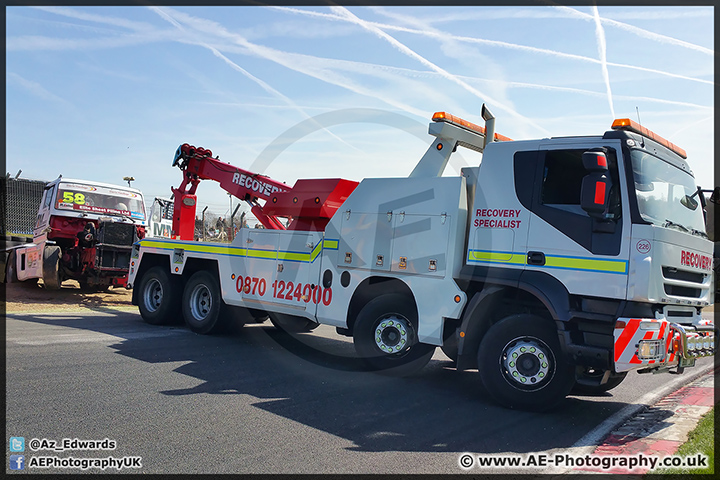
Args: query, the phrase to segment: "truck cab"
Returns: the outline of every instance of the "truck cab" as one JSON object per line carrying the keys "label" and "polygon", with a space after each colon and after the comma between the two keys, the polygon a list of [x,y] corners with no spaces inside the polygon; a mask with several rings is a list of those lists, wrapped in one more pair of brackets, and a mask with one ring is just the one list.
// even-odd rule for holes
{"label": "truck cab", "polygon": [[[575,375],[581,391],[606,391],[619,383],[631,369],[642,373],[684,369],[695,364],[696,358],[714,353],[712,334],[713,330],[702,317],[701,309],[713,303],[712,244],[705,233],[703,213],[694,197],[699,191],[683,150],[628,119],[620,119],[604,135],[493,143],[486,147],[481,165],[462,170],[468,179],[471,206],[465,266],[458,280],[475,292],[461,322],[450,336],[459,346],[458,369],[481,367],[482,337],[505,318],[525,314],[529,320],[555,326],[562,355],[575,367]],[[508,365],[502,375],[512,388],[533,391],[525,382],[536,382],[542,389],[542,360],[535,356],[532,368],[522,371]],[[511,341],[502,355],[514,349]],[[674,341],[683,354],[671,348]]]}
{"label": "truck cab", "polygon": [[33,243],[11,251],[8,260],[8,281],[21,281],[43,279],[46,288],[58,288],[64,279],[76,279],[82,287],[105,288],[111,285],[125,285],[129,266],[130,251],[134,242],[144,237],[147,224],[142,193],[136,189],[84,180],[67,179],[60,177],[46,185],[39,209],[33,233]]}

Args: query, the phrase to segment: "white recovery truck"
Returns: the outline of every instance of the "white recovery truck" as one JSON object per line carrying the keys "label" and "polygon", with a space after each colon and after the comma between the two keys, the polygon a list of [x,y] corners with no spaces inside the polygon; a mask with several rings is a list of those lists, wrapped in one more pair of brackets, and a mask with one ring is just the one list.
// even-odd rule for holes
{"label": "white recovery truck", "polygon": [[[370,366],[403,374],[425,366],[438,345],[456,362],[457,370],[476,369],[488,392],[504,407],[541,410],[556,404],[572,390],[601,393],[619,385],[629,371],[681,373],[700,357],[714,354],[716,337],[712,323],[701,319],[701,309],[713,303],[712,245],[704,232],[703,208],[698,208],[697,187],[683,150],[629,119],[618,119],[604,135],[515,141],[494,133],[494,119],[483,105],[484,128],[443,112],[435,113],[428,132],[436,138],[408,178],[366,178],[359,183],[340,179],[300,179],[291,187],[220,161],[208,150],[185,144],[178,148],[173,164],[183,170],[183,183],[174,191],[173,239],[142,239],[133,248],[129,279],[134,301],[146,322],[159,325],[182,317],[193,332],[208,333],[239,313],[249,320],[267,315],[283,329],[308,330],[319,324],[335,326],[339,334],[352,336],[357,353]],[[203,179],[216,179],[225,190],[248,202],[265,229],[242,229],[231,245],[192,241],[197,185]],[[484,153],[480,166],[463,168],[460,176],[442,176],[451,154],[460,146]]]}

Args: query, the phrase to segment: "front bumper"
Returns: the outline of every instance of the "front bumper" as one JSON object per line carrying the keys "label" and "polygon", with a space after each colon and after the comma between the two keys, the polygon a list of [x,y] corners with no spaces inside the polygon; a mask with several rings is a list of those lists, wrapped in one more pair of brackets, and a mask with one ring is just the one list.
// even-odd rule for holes
{"label": "front bumper", "polygon": [[684,368],[694,366],[696,358],[715,355],[717,337],[714,325],[708,321],[702,321],[697,324],[681,324],[662,319],[619,318],[616,323],[614,331],[614,369],[616,373],[637,370],[641,373],[651,372],[658,373],[676,368],[675,373],[682,373]]}

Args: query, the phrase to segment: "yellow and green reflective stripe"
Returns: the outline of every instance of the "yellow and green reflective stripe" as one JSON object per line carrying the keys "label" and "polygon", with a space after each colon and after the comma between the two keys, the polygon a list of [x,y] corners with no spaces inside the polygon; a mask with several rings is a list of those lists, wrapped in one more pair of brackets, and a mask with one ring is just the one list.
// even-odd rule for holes
{"label": "yellow and green reflective stripe", "polygon": [[546,262],[544,266],[548,268],[570,269],[574,270],[591,271],[610,273],[623,274],[627,273],[627,262],[622,260],[608,260],[587,258],[546,255]]}
{"label": "yellow and green reflective stripe", "polygon": [[[623,260],[607,260],[603,259],[550,255],[546,255],[545,259],[546,261],[545,265],[541,266],[531,265],[536,268],[569,269],[567,270],[590,271],[618,274],[627,274],[627,268],[628,262]],[[491,263],[515,265],[526,265],[526,254],[519,252],[469,250],[467,259],[469,263]]]}
{"label": "yellow and green reflective stripe", "polygon": [[323,246],[322,247],[322,243],[318,243],[314,248],[310,255],[310,263],[314,262],[322,250]]}
{"label": "yellow and green reflective stripe", "polygon": [[486,262],[495,263],[514,264],[521,265],[525,264],[525,255],[517,252],[471,250],[470,250],[468,254],[468,262]]}
{"label": "yellow and green reflective stripe", "polygon": [[189,252],[208,253],[235,256],[246,256],[247,250],[246,248],[236,247],[228,245],[224,246],[212,245],[195,243],[169,242],[146,240],[141,240],[141,247],[146,247],[163,249],[167,250],[182,249]]}
{"label": "yellow and green reflective stripe", "polygon": [[280,260],[313,263],[324,249],[337,250],[339,242],[338,240],[324,240],[316,245],[312,252],[306,253],[301,252],[266,250],[252,249],[230,246],[222,246],[197,243],[172,241],[140,240],[140,246],[167,250],[182,249],[189,252],[205,253],[273,260]]}
{"label": "yellow and green reflective stripe", "polygon": [[252,258],[270,259],[273,260],[277,259],[278,252],[275,250],[267,250],[251,249],[247,249],[247,257]]}
{"label": "yellow and green reflective stripe", "polygon": [[328,239],[324,239],[323,242],[323,248],[329,249],[336,250],[339,248],[339,240]]}

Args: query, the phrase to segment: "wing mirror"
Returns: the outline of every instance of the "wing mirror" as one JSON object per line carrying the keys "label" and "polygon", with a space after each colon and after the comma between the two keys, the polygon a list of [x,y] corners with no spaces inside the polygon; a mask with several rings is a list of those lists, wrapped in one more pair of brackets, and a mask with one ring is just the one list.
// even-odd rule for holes
{"label": "wing mirror", "polygon": [[609,194],[612,183],[608,175],[608,165],[606,153],[599,151],[589,151],[582,154],[583,165],[589,173],[583,178],[581,186],[581,206],[591,217],[604,220],[609,208]]}

